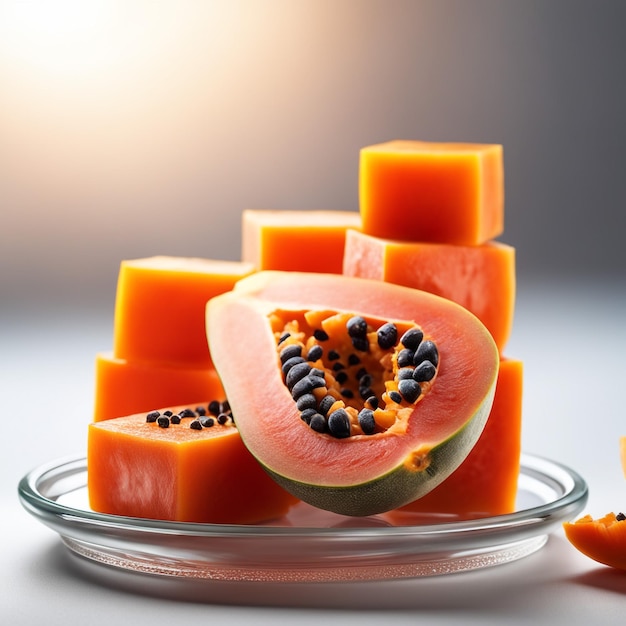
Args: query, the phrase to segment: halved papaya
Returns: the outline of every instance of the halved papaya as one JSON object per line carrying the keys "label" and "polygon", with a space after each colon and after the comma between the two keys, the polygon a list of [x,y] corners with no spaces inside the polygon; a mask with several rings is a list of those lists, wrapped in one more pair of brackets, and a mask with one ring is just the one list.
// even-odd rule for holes
{"label": "halved papaya", "polygon": [[457,304],[434,295],[388,283],[338,275],[272,271],[256,273],[238,282],[232,292],[214,298],[207,304],[207,330],[213,358],[244,444],[277,482],[300,499],[322,509],[348,515],[370,515],[397,508],[427,493],[459,466],[480,436],[492,405],[499,364],[498,350],[490,334],[476,317]]}

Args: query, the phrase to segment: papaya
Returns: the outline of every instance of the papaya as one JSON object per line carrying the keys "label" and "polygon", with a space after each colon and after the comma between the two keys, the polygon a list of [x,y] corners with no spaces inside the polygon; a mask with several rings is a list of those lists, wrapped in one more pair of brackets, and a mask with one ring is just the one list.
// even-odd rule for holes
{"label": "papaya", "polygon": [[595,519],[588,514],[574,522],[565,522],[563,526],[566,536],[570,543],[582,553],[599,563],[622,570],[626,570],[626,515],[612,512],[599,519]]}
{"label": "papaya", "polygon": [[169,363],[199,368],[212,366],[211,358],[206,339],[204,313],[206,301],[216,295],[230,290],[236,281],[254,271],[252,264],[240,262],[186,257],[157,256],[145,258],[121,261],[115,303],[114,322],[113,354],[117,358],[135,362],[142,361]]}
{"label": "papaya", "polygon": [[502,354],[512,331],[516,291],[515,250],[512,246],[493,241],[473,246],[438,243],[409,242],[385,239],[350,230],[346,237],[343,271],[346,275],[382,280],[430,292],[452,300],[465,307],[477,316],[491,333]]}
{"label": "papaya", "polygon": [[444,481],[423,497],[401,508],[398,512],[407,513],[447,514],[458,519],[470,519],[510,513],[515,510],[520,466],[523,385],[523,362],[517,359],[503,358],[500,363],[494,400],[488,420],[477,442],[460,466]]}
{"label": "papaya", "polygon": [[361,224],[359,213],[355,211],[322,210],[246,210],[242,214],[242,261],[253,264],[257,270],[306,271],[328,273],[342,273],[346,229],[359,229]]}
{"label": "papaya", "polygon": [[449,143],[398,140],[361,148],[359,164],[359,202],[363,232],[379,237],[402,240],[467,245],[478,245],[502,235],[504,224],[504,174],[502,146],[497,144]]}
{"label": "papaya", "polygon": [[282,517],[297,500],[272,480],[245,448],[233,422],[230,408],[222,402],[214,401],[178,406],[125,416],[88,425],[87,482],[90,506],[95,511],[115,515],[200,523],[249,524]]}
{"label": "papaya", "polygon": [[231,292],[215,297],[207,304],[207,332],[213,357],[245,446],[276,481],[296,497],[319,508],[346,515],[365,516],[388,511],[411,502],[437,486],[460,465],[480,436],[493,402],[499,364],[498,349],[485,326],[462,306],[432,294],[388,283],[333,274],[264,271],[240,280]]}
{"label": "papaya", "polygon": [[[596,520],[589,514],[573,522],[565,522],[563,526],[565,534],[570,543],[583,554],[600,563],[617,569],[626,570],[626,515],[622,512],[617,513],[611,512]],[[623,474],[626,478],[626,435],[619,438],[619,448],[620,460]]]}
{"label": "papaya", "polygon": [[210,397],[225,401],[225,395],[218,374],[213,367],[194,368],[178,364],[144,361],[130,361],[113,357],[111,351],[97,353],[95,360],[95,385],[93,421],[99,421],[146,411],[153,407],[183,404],[191,398]]}

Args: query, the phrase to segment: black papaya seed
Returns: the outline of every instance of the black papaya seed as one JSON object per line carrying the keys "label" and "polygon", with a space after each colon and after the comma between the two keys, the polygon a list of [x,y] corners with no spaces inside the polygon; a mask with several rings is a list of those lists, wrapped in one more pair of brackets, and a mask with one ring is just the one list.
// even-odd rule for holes
{"label": "black papaya seed", "polygon": [[422,382],[426,382],[432,380],[436,373],[436,368],[429,360],[425,360],[420,363],[413,371],[413,379],[418,383]]}
{"label": "black papaya seed", "polygon": [[306,408],[308,409],[304,409],[301,413],[301,419],[307,423],[309,425],[312,418],[317,412],[314,408]]}
{"label": "black papaya seed", "polygon": [[335,380],[336,380],[338,384],[342,384],[346,382],[348,378],[348,374],[344,371],[339,371],[335,376]]}
{"label": "black papaya seed", "polygon": [[412,350],[406,348],[398,351],[397,362],[398,368],[402,368],[413,365],[413,362],[415,354]]}
{"label": "black papaya seed", "polygon": [[353,338],[364,338],[367,333],[367,322],[363,317],[359,316],[353,316],[347,321],[346,325],[347,331],[349,336]]}
{"label": "black papaya seed", "polygon": [[382,325],[377,332],[377,339],[379,347],[384,350],[388,350],[396,345],[398,337],[397,327],[392,323],[389,322]]}
{"label": "black papaya seed", "polygon": [[359,356],[353,353],[351,353],[348,358],[348,363],[351,367],[352,366],[356,365],[362,362]]}
{"label": "black papaya seed", "polygon": [[324,351],[322,347],[318,343],[310,348],[306,356],[306,360],[311,362],[319,360],[323,355]]}
{"label": "black papaya seed", "polygon": [[397,371],[397,376],[398,380],[408,379],[409,378],[413,378],[414,376],[414,369],[411,367],[403,367]]}
{"label": "black papaya seed", "polygon": [[294,384],[291,390],[292,398],[295,400],[304,395],[311,392],[313,389],[313,384],[310,376],[305,376]]}
{"label": "black papaya seed", "polygon": [[374,410],[378,408],[379,404],[379,399],[376,395],[372,395],[365,400],[365,404],[370,408]]}
{"label": "black papaya seed", "polygon": [[332,412],[328,418],[328,427],[330,434],[337,438],[345,438],[350,436],[350,422],[348,413],[343,409],[338,409]]}
{"label": "black papaya seed", "polygon": [[322,433],[326,432],[327,424],[326,420],[323,416],[317,413],[312,416],[310,420],[309,425],[313,430],[317,432]]}
{"label": "black papaya seed", "polygon": [[369,343],[367,337],[351,337],[352,344],[355,349],[361,352],[367,352],[369,349]]}
{"label": "black papaya seed", "polygon": [[360,386],[359,389],[359,394],[361,398],[365,401],[373,395],[373,390],[368,386]]}
{"label": "black papaya seed", "polygon": [[393,402],[397,404],[401,403],[403,398],[401,394],[397,391],[393,390],[388,393],[389,399]]}
{"label": "black papaya seed", "polygon": [[400,381],[398,385],[398,389],[400,393],[405,400],[410,403],[414,403],[418,399],[421,394],[421,388],[419,384],[413,379],[405,379]]}
{"label": "black papaya seed", "polygon": [[306,363],[305,359],[300,356],[293,356],[284,363],[283,363],[281,368],[283,375],[287,375],[291,368],[298,364]]}
{"label": "black papaya seed", "polygon": [[287,360],[293,357],[298,357],[302,356],[302,345],[293,343],[287,346],[280,351],[280,360],[283,365]]}
{"label": "black papaya seed", "polygon": [[330,361],[334,361],[339,359],[341,355],[335,350],[330,350],[328,353],[328,360]]}
{"label": "black papaya seed", "polygon": [[326,395],[321,399],[319,403],[318,410],[321,414],[326,416],[331,407],[336,401],[335,397],[331,395]]}
{"label": "black papaya seed", "polygon": [[309,373],[311,368],[309,364],[305,362],[301,362],[296,364],[290,368],[286,375],[286,379],[285,380],[287,387],[291,390],[295,384],[297,382]]}
{"label": "black papaya seed", "polygon": [[415,353],[414,360],[414,365],[418,365],[426,360],[430,361],[434,366],[438,366],[439,357],[438,350],[434,342],[428,340],[421,343]]}
{"label": "black papaya seed", "polygon": [[328,336],[327,332],[322,329],[317,329],[315,330],[314,330],[313,334],[316,340],[321,341],[327,341],[329,338],[329,334]]}
{"label": "black papaya seed", "polygon": [[306,409],[311,408],[315,409],[317,405],[317,401],[315,397],[312,393],[308,393],[301,396],[296,400],[296,405],[300,413]]}
{"label": "black papaya seed", "polygon": [[358,421],[361,428],[364,434],[368,435],[374,433],[376,428],[376,424],[373,410],[367,408],[363,408],[358,415]]}
{"label": "black papaya seed", "polygon": [[401,338],[400,342],[404,347],[414,351],[418,348],[423,339],[423,333],[420,329],[416,328],[412,328],[405,332]]}

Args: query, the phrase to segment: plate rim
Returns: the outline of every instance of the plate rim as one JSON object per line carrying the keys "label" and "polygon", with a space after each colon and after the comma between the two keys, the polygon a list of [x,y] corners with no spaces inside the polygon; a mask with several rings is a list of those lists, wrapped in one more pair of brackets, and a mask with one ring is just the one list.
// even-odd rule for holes
{"label": "plate rim", "polygon": [[580,474],[563,463],[541,456],[522,453],[520,457],[520,476],[524,471],[539,481],[542,476],[550,479],[552,483],[564,484],[543,471],[542,467],[558,472],[570,482],[570,488],[554,500],[509,513],[469,519],[409,525],[366,527],[349,527],[285,526],[229,524],[186,522],[122,516],[96,512],[85,508],[78,508],[62,504],[44,495],[37,485],[49,474],[65,468],[67,473],[87,472],[87,460],[85,454],[66,456],[41,464],[25,474],[18,483],[18,496],[25,510],[39,518],[43,514],[50,514],[60,519],[137,532],[152,531],[159,534],[214,537],[223,536],[234,537],[239,535],[247,537],[306,536],[350,536],[359,535],[396,536],[410,534],[435,535],[475,530],[487,531],[491,529],[502,531],[511,528],[542,521],[548,523],[549,518],[560,512],[563,519],[568,511],[580,511],[587,502],[589,491],[587,483]]}

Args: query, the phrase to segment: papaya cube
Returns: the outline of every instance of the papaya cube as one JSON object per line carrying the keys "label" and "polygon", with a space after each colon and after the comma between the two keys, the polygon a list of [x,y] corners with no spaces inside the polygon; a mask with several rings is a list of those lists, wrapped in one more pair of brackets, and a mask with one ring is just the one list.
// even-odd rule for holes
{"label": "papaya cube", "polygon": [[[204,523],[254,523],[283,516],[296,500],[275,483],[246,449],[235,426],[229,421],[223,425],[216,421],[212,427],[190,428],[193,417],[184,417],[179,424],[171,423],[166,429],[155,422],[148,422],[146,412],[89,424],[88,428],[87,479],[90,505],[93,510],[103,513],[145,518]],[[183,407],[177,406],[171,408],[175,414]]]}
{"label": "papaya cube", "polygon": [[504,225],[504,179],[502,146],[494,144],[458,143],[440,143],[398,140],[362,148],[360,152],[359,177],[359,198],[363,232],[376,236],[402,240],[476,245],[501,235]]}
{"label": "papaya cube", "polygon": [[218,375],[213,367],[195,368],[145,361],[130,361],[113,357],[112,352],[101,352],[96,355],[95,374],[94,422],[100,421],[149,410],[161,406],[181,404],[197,398],[208,398],[223,401],[226,397]]}
{"label": "papaya cube", "polygon": [[211,367],[211,360],[205,330],[205,310],[207,301],[215,296],[231,290],[237,281],[255,270],[252,265],[241,262],[179,257],[157,256],[141,259],[121,261],[115,305],[113,354],[117,358],[136,361],[170,362],[189,367]]}
{"label": "papaya cube", "polygon": [[460,466],[444,481],[425,496],[397,510],[403,512],[455,515],[462,518],[471,518],[510,513],[515,510],[518,480],[520,468],[523,382],[523,363],[517,359],[501,358],[493,406],[485,427],[478,441]]}
{"label": "papaya cube", "polygon": [[513,323],[516,290],[515,249],[503,243],[492,241],[474,246],[447,244],[398,241],[376,237],[355,231],[347,233],[344,260],[344,274],[354,276],[379,280],[423,290],[449,299],[465,307],[477,316],[491,333],[501,353],[509,338]]}
{"label": "papaya cube", "polygon": [[242,215],[242,260],[253,264],[257,270],[276,270],[333,273],[341,274],[346,230],[350,228],[359,229],[361,224],[359,213],[354,211],[265,210],[245,210]]}

